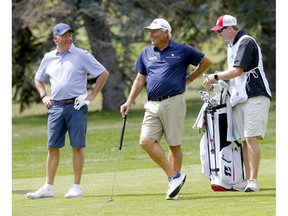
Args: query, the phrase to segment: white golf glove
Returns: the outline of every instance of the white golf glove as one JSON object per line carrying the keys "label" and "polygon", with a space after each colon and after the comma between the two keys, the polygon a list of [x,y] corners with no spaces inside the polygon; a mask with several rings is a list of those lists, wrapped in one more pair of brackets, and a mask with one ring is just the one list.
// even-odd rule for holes
{"label": "white golf glove", "polygon": [[88,95],[82,95],[78,96],[75,100],[74,105],[74,109],[79,110],[80,110],[80,108],[86,104],[87,105],[91,104],[90,103],[90,102],[89,100],[85,100],[87,96]]}

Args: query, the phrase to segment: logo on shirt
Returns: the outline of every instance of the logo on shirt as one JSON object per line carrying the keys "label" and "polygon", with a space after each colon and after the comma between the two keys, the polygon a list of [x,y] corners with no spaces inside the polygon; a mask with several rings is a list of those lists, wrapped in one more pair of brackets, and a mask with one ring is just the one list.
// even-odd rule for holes
{"label": "logo on shirt", "polygon": [[172,53],[171,55],[166,57],[167,58],[173,58],[173,59],[177,58],[181,58],[181,57],[176,55]]}
{"label": "logo on shirt", "polygon": [[157,57],[155,56],[151,56],[153,57],[148,57],[148,60],[151,61],[156,61],[157,59]]}

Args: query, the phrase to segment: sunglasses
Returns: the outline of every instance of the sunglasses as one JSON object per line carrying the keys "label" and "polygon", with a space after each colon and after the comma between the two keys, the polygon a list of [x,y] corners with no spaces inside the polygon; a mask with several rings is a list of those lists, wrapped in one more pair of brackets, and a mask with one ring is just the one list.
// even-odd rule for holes
{"label": "sunglasses", "polygon": [[216,31],[219,33],[222,33],[223,30],[229,27],[227,26],[222,28]]}

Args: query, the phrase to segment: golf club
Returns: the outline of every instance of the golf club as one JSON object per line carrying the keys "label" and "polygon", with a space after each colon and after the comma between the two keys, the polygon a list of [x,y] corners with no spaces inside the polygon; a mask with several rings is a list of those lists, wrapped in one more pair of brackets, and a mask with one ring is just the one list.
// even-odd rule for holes
{"label": "golf club", "polygon": [[117,167],[115,169],[114,177],[113,182],[112,189],[111,198],[106,202],[112,202],[113,200],[113,196],[115,183],[117,170],[119,168],[120,156],[120,152],[122,148],[123,141],[126,124],[127,116],[126,114],[123,118],[122,130],[121,133],[120,140],[118,148],[118,152]]}

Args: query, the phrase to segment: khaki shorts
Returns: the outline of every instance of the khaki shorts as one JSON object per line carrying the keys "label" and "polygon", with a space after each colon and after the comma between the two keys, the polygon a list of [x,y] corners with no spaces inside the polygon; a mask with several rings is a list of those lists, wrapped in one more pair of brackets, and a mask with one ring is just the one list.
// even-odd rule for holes
{"label": "khaki shorts", "polygon": [[245,138],[250,137],[257,137],[263,140],[266,132],[268,118],[268,114],[270,105],[270,99],[264,96],[256,96],[258,97],[253,97],[248,99],[245,103],[238,104],[232,109],[233,117],[241,137],[241,141],[245,141]]}
{"label": "khaki shorts", "polygon": [[143,119],[141,131],[141,138],[148,138],[155,139],[159,144],[164,133],[168,145],[173,146],[177,146],[181,144],[182,132],[183,132],[185,115],[186,113],[186,101],[184,95],[180,93],[180,95],[175,96],[162,101],[161,102],[149,101],[144,105],[145,111],[144,119]]}

